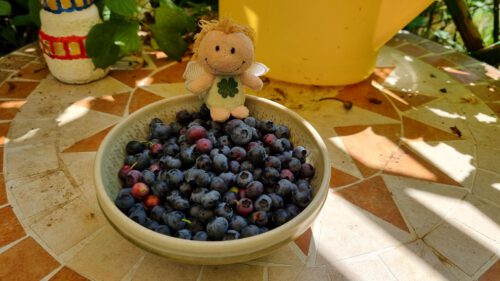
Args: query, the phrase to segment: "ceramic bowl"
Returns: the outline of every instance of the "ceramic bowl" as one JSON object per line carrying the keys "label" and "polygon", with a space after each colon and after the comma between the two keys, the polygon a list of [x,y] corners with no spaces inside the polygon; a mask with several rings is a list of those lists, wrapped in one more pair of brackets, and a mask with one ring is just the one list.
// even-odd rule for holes
{"label": "ceramic bowl", "polygon": [[104,214],[114,228],[127,239],[136,245],[150,252],[181,262],[199,264],[226,264],[247,261],[266,255],[295,239],[308,229],[320,211],[327,197],[330,175],[330,164],[326,147],[321,137],[311,125],[291,110],[281,105],[266,99],[252,96],[247,96],[246,104],[252,115],[259,119],[271,120],[277,123],[287,125],[290,129],[292,142],[296,145],[303,145],[310,152],[307,161],[315,167],[316,171],[311,183],[314,190],[312,202],[297,216],[283,225],[262,234],[242,239],[227,241],[191,241],[163,235],[150,230],[134,222],[121,212],[114,204],[114,199],[121,188],[121,184],[117,175],[125,157],[125,146],[128,141],[136,139],[146,139],[149,121],[156,116],[167,122],[174,121],[176,112],[185,109],[192,112],[200,109],[201,102],[197,96],[186,94],[153,103],[135,112],[112,129],[104,139],[97,153],[95,165],[95,183],[98,202]]}

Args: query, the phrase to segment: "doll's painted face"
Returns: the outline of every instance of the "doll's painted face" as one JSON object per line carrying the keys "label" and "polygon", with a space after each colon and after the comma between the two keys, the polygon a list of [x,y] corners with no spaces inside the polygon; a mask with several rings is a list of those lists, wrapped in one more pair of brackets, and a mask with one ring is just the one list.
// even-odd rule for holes
{"label": "doll's painted face", "polygon": [[235,33],[227,34],[221,31],[210,31],[205,36],[200,43],[198,51],[198,61],[205,69],[207,71],[215,75],[237,75],[242,73],[252,65],[254,57],[254,49],[253,44],[249,37],[242,33]]}

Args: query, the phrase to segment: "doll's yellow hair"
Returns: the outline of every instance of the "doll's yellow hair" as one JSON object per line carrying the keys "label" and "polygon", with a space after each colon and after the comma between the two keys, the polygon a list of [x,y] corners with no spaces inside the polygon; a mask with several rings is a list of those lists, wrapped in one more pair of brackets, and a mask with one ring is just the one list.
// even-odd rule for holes
{"label": "doll's yellow hair", "polygon": [[219,21],[215,20],[208,21],[206,20],[201,20],[199,23],[201,30],[198,34],[195,35],[194,39],[195,39],[193,47],[193,51],[194,53],[193,57],[196,58],[199,46],[201,42],[208,32],[213,31],[221,31],[227,34],[236,33],[242,33],[246,35],[250,38],[253,43],[255,35],[253,30],[248,26],[242,25],[235,22],[229,19],[225,18]]}

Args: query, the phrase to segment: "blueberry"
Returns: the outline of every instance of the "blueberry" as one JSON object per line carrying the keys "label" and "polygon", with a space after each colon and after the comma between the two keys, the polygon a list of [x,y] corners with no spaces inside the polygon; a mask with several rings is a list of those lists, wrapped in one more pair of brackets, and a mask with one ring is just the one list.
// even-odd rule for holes
{"label": "blueberry", "polygon": [[207,132],[205,128],[197,124],[193,125],[191,125],[186,132],[188,143],[192,144],[196,142],[198,140],[206,137],[207,136]]}
{"label": "blueberry", "polygon": [[279,159],[281,161],[282,165],[287,164],[292,158],[292,151],[288,150],[289,151],[283,151],[285,152],[276,155]]}
{"label": "blueberry", "polygon": [[276,127],[275,133],[278,138],[288,138],[290,137],[290,133],[289,128],[283,125],[280,125]]}
{"label": "blueberry", "polygon": [[295,177],[293,173],[288,169],[282,169],[280,172],[280,176],[282,179],[286,179],[290,181],[294,181]]}
{"label": "blueberry", "polygon": [[259,227],[253,224],[249,224],[251,225],[248,225],[241,230],[241,238],[251,237],[252,236],[256,235],[260,233],[259,228]]}
{"label": "blueberry", "polygon": [[227,186],[232,186],[235,181],[236,175],[230,172],[226,172],[224,173],[219,174],[219,177],[223,179]]}
{"label": "blueberry", "polygon": [[127,174],[125,183],[126,183],[127,186],[132,186],[136,183],[140,181],[142,175],[140,171],[136,170],[130,170]]}
{"label": "blueberry", "polygon": [[300,174],[301,178],[311,178],[315,173],[314,167],[311,164],[307,163],[303,163],[301,167]]}
{"label": "blueberry", "polygon": [[256,210],[261,211],[270,211],[270,210],[272,206],[272,199],[269,195],[263,194],[262,193],[255,201],[254,206]]}
{"label": "blueberry", "polygon": [[199,219],[201,223],[206,223],[211,220],[214,216],[214,211],[211,209],[201,208],[199,211],[197,219]]}
{"label": "blueberry", "polygon": [[243,120],[244,122],[244,123],[251,127],[255,127],[257,122],[255,118],[253,117],[247,117]]}
{"label": "blueberry", "polygon": [[232,206],[236,204],[237,200],[237,195],[236,193],[231,191],[228,191],[224,193],[222,197],[222,201]]}
{"label": "blueberry", "polygon": [[211,169],[212,165],[212,161],[210,157],[204,153],[196,158],[196,161],[195,166],[200,169],[205,170],[207,171]]}
{"label": "blueberry", "polygon": [[192,238],[192,240],[201,241],[207,241],[208,239],[208,234],[204,231],[199,231],[195,233],[195,234]]}
{"label": "blueberry", "polygon": [[149,152],[148,150],[144,150],[144,152],[135,155],[136,159],[135,165],[134,168],[141,171],[149,167],[151,159],[150,160]]}
{"label": "blueberry", "polygon": [[190,207],[190,202],[186,199],[180,196],[181,195],[175,195],[173,194],[166,197],[166,202],[174,209],[184,211],[188,210]]}
{"label": "blueberry", "polygon": [[203,187],[199,187],[192,191],[190,198],[191,200],[192,201],[196,203],[201,204],[201,201],[203,197],[208,191],[208,189]]}
{"label": "blueberry", "polygon": [[134,205],[135,201],[131,194],[129,193],[119,193],[115,200],[115,205],[121,210],[125,213]]}
{"label": "blueberry", "polygon": [[129,166],[133,165],[136,161],[136,159],[135,154],[133,155],[127,155],[124,161],[124,165],[129,165]]}
{"label": "blueberry", "polygon": [[287,222],[290,218],[290,214],[284,209],[276,209],[272,214],[271,219],[274,224],[274,225],[278,226],[282,225]]}
{"label": "blueberry", "polygon": [[265,159],[264,163],[264,167],[269,167],[274,168],[278,170],[281,170],[281,162],[278,157],[274,156],[269,156]]}
{"label": "blueberry", "polygon": [[184,182],[179,187],[179,191],[184,197],[189,198],[193,189],[193,188],[190,183]]}
{"label": "blueberry", "polygon": [[180,131],[182,127],[182,125],[178,122],[172,122],[168,125],[171,127],[171,131],[172,135],[178,136]]}
{"label": "blueberry", "polygon": [[215,215],[219,216],[224,217],[229,220],[233,215],[233,210],[230,206],[230,205],[225,202],[220,202],[214,210]]}
{"label": "blueberry", "polygon": [[224,236],[228,229],[229,225],[228,220],[223,217],[217,217],[210,221],[207,225],[206,229],[208,236],[212,239],[217,240],[221,240]]}
{"label": "blueberry", "polygon": [[222,154],[218,154],[213,157],[213,168],[218,172],[225,172],[227,171],[229,167],[228,160],[226,156]]}
{"label": "blueberry", "polygon": [[236,175],[235,182],[238,187],[243,188],[247,186],[252,180],[253,182],[253,175],[251,172],[247,171],[242,171]]}
{"label": "blueberry", "polygon": [[262,174],[262,183],[265,185],[273,185],[277,183],[280,179],[280,175],[277,169],[269,167],[265,167]]}
{"label": "blueberry", "polygon": [[237,146],[235,146],[231,148],[230,153],[230,159],[240,162],[244,161],[246,157],[246,151],[243,147]]}
{"label": "blueberry", "polygon": [[251,141],[253,136],[251,128],[247,125],[243,123],[232,130],[230,132],[230,137],[232,142],[237,145],[245,145]]}
{"label": "blueberry", "polygon": [[194,146],[191,146],[187,147],[181,148],[179,155],[179,158],[184,166],[186,167],[191,166],[194,164],[196,157],[195,153],[194,152]]}
{"label": "blueberry", "polygon": [[250,161],[246,160],[248,161],[243,161],[240,165],[240,171],[252,171],[254,170],[254,166],[253,165]]}
{"label": "blueberry", "polygon": [[147,216],[144,207],[143,208],[141,203],[140,206],[142,207],[138,207],[134,208],[137,204],[130,208],[128,216],[129,216],[129,218],[138,223],[142,225],[144,225],[146,224]]}
{"label": "blueberry", "polygon": [[184,180],[184,176],[183,172],[178,169],[170,169],[167,173],[167,182],[169,186],[174,187],[178,187],[182,184]]}
{"label": "blueberry", "polygon": [[251,199],[247,198],[241,198],[238,202],[236,206],[236,210],[238,214],[245,217],[253,211],[253,203]]}
{"label": "blueberry", "polygon": [[284,202],[283,198],[279,195],[275,193],[270,193],[267,195],[271,198],[272,202],[272,208],[275,209],[282,208],[284,204]]}
{"label": "blueberry", "polygon": [[221,196],[219,192],[215,190],[212,190],[208,192],[201,197],[201,203],[204,208],[212,208],[216,206],[220,200],[221,198]]}
{"label": "blueberry", "polygon": [[296,216],[300,213],[300,210],[298,206],[294,204],[286,204],[284,207],[285,210],[289,213],[290,217],[290,218],[294,218]]}
{"label": "blueberry", "polygon": [[196,150],[200,153],[208,153],[212,150],[213,146],[213,142],[210,139],[206,138],[201,138],[196,141]]}
{"label": "blueberry", "polygon": [[231,171],[233,173],[239,173],[240,169],[240,163],[238,161],[232,160],[229,163],[229,171]]}
{"label": "blueberry", "polygon": [[214,177],[213,177],[211,182],[210,185],[210,189],[216,190],[217,191],[222,194],[228,190],[228,186],[224,180],[224,179],[218,176]]}
{"label": "blueberry", "polygon": [[175,237],[183,239],[190,240],[192,239],[192,236],[191,231],[190,231],[187,229],[180,229],[175,233]]}
{"label": "blueberry", "polygon": [[297,189],[293,194],[293,202],[301,208],[305,208],[311,202],[312,198],[311,190],[307,189],[300,189],[302,190]]}
{"label": "blueberry", "polygon": [[132,192],[132,188],[128,187],[124,187],[126,188],[122,188],[119,193],[119,195],[131,194]]}
{"label": "blueberry", "polygon": [[274,123],[272,121],[268,120],[263,120],[265,121],[261,121],[259,125],[260,126],[260,130],[265,133],[274,133],[276,131],[276,127]]}
{"label": "blueberry", "polygon": [[288,163],[287,164],[289,170],[293,173],[298,173],[300,172],[302,168],[302,164],[300,160],[298,158],[292,157]]}
{"label": "blueberry", "polygon": [[264,147],[259,145],[258,145],[249,150],[248,153],[248,158],[252,163],[254,165],[258,166],[263,164],[266,157],[266,152]]}
{"label": "blueberry", "polygon": [[253,174],[254,180],[258,180],[260,181],[262,177],[263,171],[261,168],[256,168],[253,170]]}
{"label": "blueberry", "polygon": [[228,146],[228,147],[231,146],[231,142],[229,138],[230,137],[226,135],[222,135],[224,136],[221,136],[217,139],[219,147]]}
{"label": "blueberry", "polygon": [[205,170],[200,170],[200,172],[196,174],[195,181],[196,185],[199,187],[207,187],[210,185],[211,179],[210,174],[204,171]]}
{"label": "blueberry", "polygon": [[157,227],[158,229],[159,223],[157,221],[153,220],[147,220],[147,223],[146,221],[145,227],[147,227],[149,229],[154,231]]}
{"label": "blueberry", "polygon": [[220,153],[227,157],[229,157],[230,153],[230,147],[225,145],[226,146],[221,146],[220,149]]}
{"label": "blueberry", "polygon": [[200,213],[202,209],[203,208],[199,205],[192,205],[189,211],[189,215],[196,218],[199,217]]}
{"label": "blueberry", "polygon": [[262,134],[255,128],[253,127],[251,127],[252,135],[252,140],[257,140],[261,139]]}
{"label": "blueberry", "polygon": [[191,218],[189,219],[191,223],[188,224],[187,229],[188,229],[192,232],[195,233],[199,231],[203,231],[205,229],[205,225],[199,220],[195,218]]}
{"label": "blueberry", "polygon": [[277,140],[278,139],[275,134],[269,133],[267,134],[262,137],[262,142],[263,140],[264,145],[269,146],[271,146],[273,142]]}
{"label": "blueberry", "polygon": [[222,239],[224,241],[230,240],[234,240],[239,239],[240,235],[240,233],[238,231],[230,229],[224,235]]}
{"label": "blueberry", "polygon": [[297,158],[298,159],[303,163],[305,163],[306,158],[308,153],[306,149],[302,146],[296,146],[293,150],[293,157]]}
{"label": "blueberry", "polygon": [[277,154],[281,153],[285,151],[285,145],[283,139],[276,139],[276,140],[272,142],[271,147],[271,151]]}
{"label": "blueberry", "polygon": [[169,190],[166,182],[164,181],[157,181],[152,185],[151,186],[151,190],[153,194],[161,198],[166,196]]}
{"label": "blueberry", "polygon": [[191,114],[186,110],[182,110],[176,113],[176,120],[181,124],[186,125],[192,121]]}
{"label": "blueberry", "polygon": [[171,235],[171,231],[170,229],[167,225],[161,224],[155,229],[156,232],[169,236]]}
{"label": "blueberry", "polygon": [[297,186],[293,183],[290,181],[286,179],[282,179],[280,180],[279,180],[277,185],[276,192],[279,195],[283,197],[286,197],[290,196],[297,190]]}
{"label": "blueberry", "polygon": [[262,227],[259,227],[259,234],[265,233],[266,232],[270,230],[266,227],[264,226],[260,226]]}
{"label": "blueberry", "polygon": [[268,222],[268,217],[267,212],[263,211],[256,211],[251,214],[251,222],[258,226],[265,226]]}
{"label": "blueberry", "polygon": [[176,210],[163,214],[162,219],[164,223],[174,230],[179,230],[185,228],[186,224],[186,219],[184,213],[180,211]]}
{"label": "blueberry", "polygon": [[141,181],[150,186],[156,181],[156,175],[152,172],[149,170],[143,170],[141,174]]}
{"label": "blueberry", "polygon": [[224,126],[224,132],[228,135],[237,127],[242,125],[245,124],[242,120],[238,119],[234,119],[227,121]]}
{"label": "blueberry", "polygon": [[163,150],[164,154],[171,156],[173,156],[177,155],[180,151],[180,147],[175,143],[168,143],[164,145]]}
{"label": "blueberry", "polygon": [[246,185],[246,195],[247,197],[252,199],[256,198],[262,194],[264,190],[264,188],[263,184],[259,181],[252,181]]}
{"label": "blueberry", "polygon": [[153,127],[157,124],[164,124],[164,122],[159,118],[155,117],[154,119],[153,117],[149,124],[149,128],[151,129]]}
{"label": "blueberry", "polygon": [[161,140],[165,140],[169,138],[172,133],[172,132],[171,128],[167,125],[159,123],[156,123],[152,128],[150,136],[150,138],[156,138]]}
{"label": "blueberry", "polygon": [[153,208],[150,212],[150,215],[151,219],[158,221],[161,221],[163,214],[166,213],[166,209],[163,207],[158,205],[154,207]]}
{"label": "blueberry", "polygon": [[235,230],[240,231],[245,227],[249,224],[248,223],[246,219],[241,216],[237,215],[236,215],[232,217],[230,221],[230,228]]}
{"label": "blueberry", "polygon": [[184,181],[190,184],[196,184],[196,177],[203,171],[200,169],[195,168],[191,168],[184,171]]}
{"label": "blueberry", "polygon": [[141,142],[133,140],[133,141],[128,142],[126,146],[126,150],[128,154],[132,154],[134,155],[140,153],[142,153],[146,148],[145,144],[144,144]]}

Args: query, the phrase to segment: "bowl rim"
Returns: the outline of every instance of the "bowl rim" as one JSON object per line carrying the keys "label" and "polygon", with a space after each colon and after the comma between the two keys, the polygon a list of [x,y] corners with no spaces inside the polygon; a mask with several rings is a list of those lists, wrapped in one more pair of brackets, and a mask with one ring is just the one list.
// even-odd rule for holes
{"label": "bowl rim", "polygon": [[[290,240],[302,234],[296,232],[302,221],[309,221],[309,226],[321,209],[325,201],[329,190],[330,170],[329,155],[324,141],[312,125],[295,112],[280,104],[265,98],[250,95],[246,95],[247,100],[254,102],[267,104],[287,113],[290,117],[300,121],[311,135],[318,146],[320,155],[319,165],[324,165],[325,172],[317,188],[310,204],[295,217],[286,223],[264,233],[242,239],[223,241],[203,241],[187,240],[161,234],[140,225],[132,221],[114,204],[114,200],[109,197],[104,187],[103,176],[103,165],[106,157],[105,152],[113,145],[111,137],[124,130],[129,123],[133,123],[136,118],[147,113],[152,109],[165,104],[180,102],[198,97],[193,94],[182,94],[182,95],[166,98],[147,105],[127,116],[114,126],[101,143],[96,155],[94,165],[94,182],[99,205],[110,224],[129,240],[140,247],[152,249],[161,245],[168,245],[168,250],[163,247],[157,250],[163,255],[178,255],[193,259],[217,257],[226,258],[239,256],[262,250],[285,240]],[[153,240],[136,241],[138,235],[143,235]],[[240,249],[245,252],[233,252]],[[216,253],[224,252],[223,256]],[[279,241],[274,243],[268,243],[271,241]],[[133,233],[127,233],[130,229]]]}

